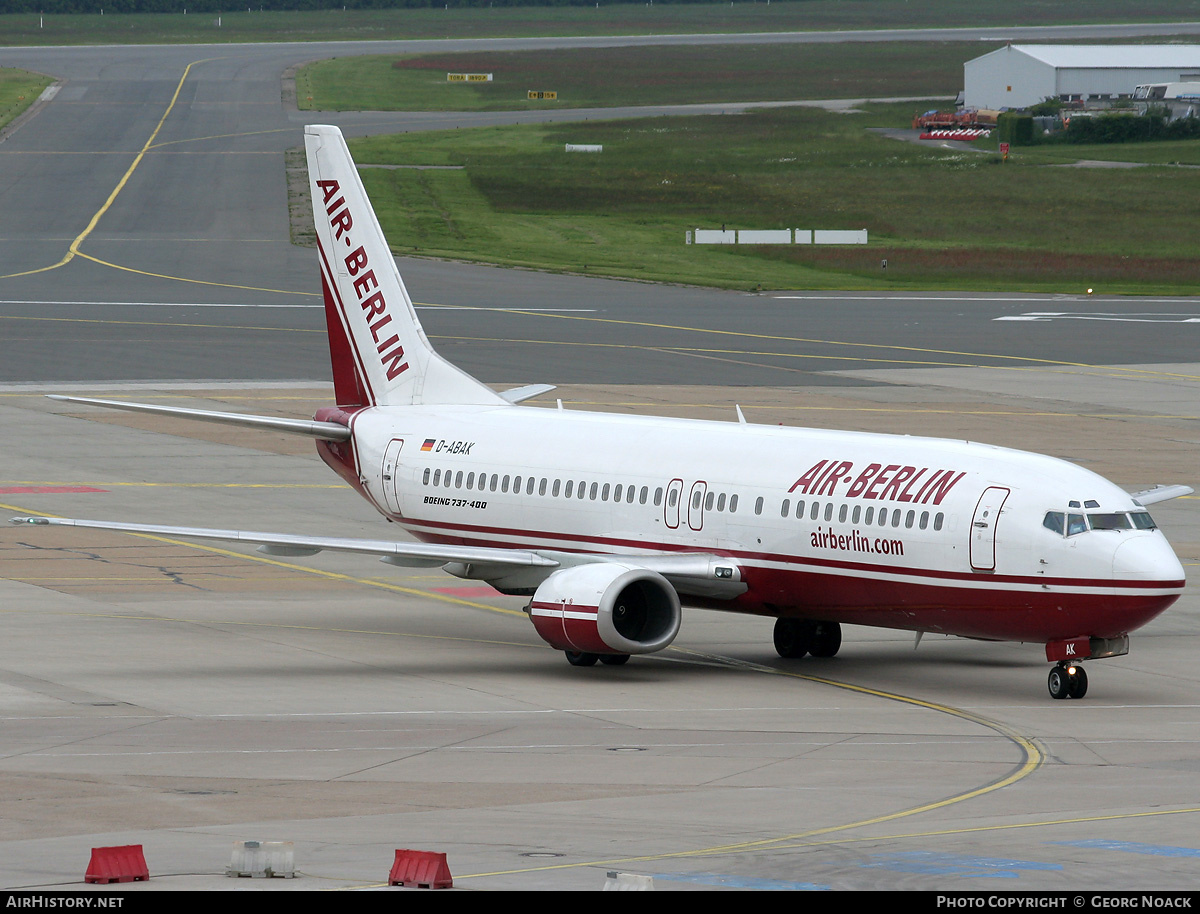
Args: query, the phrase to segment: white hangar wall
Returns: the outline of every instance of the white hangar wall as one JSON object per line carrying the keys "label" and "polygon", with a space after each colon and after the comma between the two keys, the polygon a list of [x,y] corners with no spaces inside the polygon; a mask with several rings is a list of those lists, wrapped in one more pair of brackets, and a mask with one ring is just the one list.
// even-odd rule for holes
{"label": "white hangar wall", "polygon": [[970,107],[984,108],[1027,107],[1049,97],[1069,96],[1090,97],[1130,96],[1138,84],[1200,80],[1200,45],[1010,45],[964,63],[964,103]]}

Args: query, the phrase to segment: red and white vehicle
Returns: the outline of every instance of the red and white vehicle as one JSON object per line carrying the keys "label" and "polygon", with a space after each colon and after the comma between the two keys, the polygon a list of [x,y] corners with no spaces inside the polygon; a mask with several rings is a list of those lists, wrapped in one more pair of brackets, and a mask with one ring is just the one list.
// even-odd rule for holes
{"label": "red and white vehicle", "polygon": [[339,130],[310,125],[306,141],[337,403],[305,421],[72,398],[77,402],[295,432],[313,437],[323,460],[376,508],[420,541],[365,540],[35,517],[13,518],[16,523],[69,525],[254,543],[271,555],[304,555],[327,549],[377,555],[394,565],[439,566],[462,578],[485,581],[502,593],[528,595],[528,613],[540,636],[576,664],[615,663],[669,646],[680,628],[682,603],[776,618],[775,646],[782,657],[831,656],[840,648],[842,623],[1045,644],[1052,697],[1083,697],[1088,682],[1079,661],[1127,653],[1129,633],[1167,609],[1184,589],[1184,569],[1144,506],[1192,491],[1181,485],[1132,495],[1088,470],[1051,457],[963,441],[756,425],[744,422],[697,421],[518,406],[521,401],[553,389],[544,384],[497,394],[436,354],[423,331]]}

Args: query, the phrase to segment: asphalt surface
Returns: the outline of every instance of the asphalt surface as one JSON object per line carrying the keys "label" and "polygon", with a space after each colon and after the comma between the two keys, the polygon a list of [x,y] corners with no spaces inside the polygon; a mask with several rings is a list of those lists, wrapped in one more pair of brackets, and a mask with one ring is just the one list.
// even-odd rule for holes
{"label": "asphalt surface", "polygon": [[[624,666],[576,670],[540,643],[514,601],[433,571],[414,573],[343,555],[291,560],[120,534],[4,527],[0,532],[0,888],[80,888],[91,847],[143,843],[152,877],[126,890],[379,888],[399,847],[445,851],[458,889],[601,889],[612,870],[653,877],[656,890],[801,889],[1049,890],[1084,899],[1124,889],[1193,890],[1196,855],[1200,615],[1193,593],[1134,636],[1131,655],[1095,664],[1085,701],[1050,702],[1041,646],[926,638],[916,652],[910,635],[849,627],[841,654],[828,662],[783,663],[770,648],[770,621],[690,610],[673,648]],[[288,245],[282,150],[299,144],[304,119],[280,102],[281,71],[348,45],[4,50],[0,61],[65,78],[60,95],[0,146],[0,511],[380,537],[381,521],[319,462],[306,440],[81,409],[43,398],[45,390],[77,389],[208,408],[309,415],[329,394],[313,252]],[[494,383],[557,382],[568,405],[732,420],[735,402],[755,421],[975,438],[1075,459],[1128,487],[1196,481],[1199,302],[1033,296],[738,294],[404,260],[400,265],[436,346],[458,364]],[[233,840],[294,841],[298,879],[229,881],[223,874]],[[1200,564],[1200,500],[1179,498],[1153,511],[1190,573]],[[414,124],[403,115],[326,118],[362,134]]]}

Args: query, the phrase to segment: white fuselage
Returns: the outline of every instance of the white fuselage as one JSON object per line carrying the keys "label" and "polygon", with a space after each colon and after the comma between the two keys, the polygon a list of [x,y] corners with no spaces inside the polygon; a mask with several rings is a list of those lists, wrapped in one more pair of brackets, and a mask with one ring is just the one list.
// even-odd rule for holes
{"label": "white fuselage", "polygon": [[370,407],[354,414],[355,470],[362,491],[381,512],[424,541],[590,553],[708,553],[726,556],[738,566],[747,591],[721,608],[1017,640],[1045,641],[1083,636],[1112,637],[1132,630],[1169,606],[1183,589],[1183,569],[1158,529],[1095,529],[1068,536],[1045,527],[1047,513],[1126,513],[1141,510],[1128,494],[1094,473],[1051,457],[974,443],[937,439],[506,406]]}

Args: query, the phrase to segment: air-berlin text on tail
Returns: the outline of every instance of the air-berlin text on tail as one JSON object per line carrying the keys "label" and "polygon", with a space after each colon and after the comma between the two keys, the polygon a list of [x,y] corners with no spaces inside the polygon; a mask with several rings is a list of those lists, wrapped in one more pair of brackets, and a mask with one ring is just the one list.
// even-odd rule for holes
{"label": "air-berlin text on tail", "polygon": [[[871,463],[855,475],[854,462],[827,458],[814,464],[787,491],[814,496],[834,496],[940,505],[943,499],[966,473],[949,469],[938,469],[890,464]],[[838,484],[848,487],[838,492]]]}
{"label": "air-berlin text on tail", "polygon": [[[386,330],[393,319],[388,311],[388,304],[378,286],[374,271],[368,268],[368,256],[363,247],[359,246],[345,257],[344,262],[348,273],[353,279],[353,288],[365,316],[380,359],[389,381],[394,379],[409,368],[399,336]],[[341,195],[339,182],[335,180],[316,180],[317,186],[323,194],[323,201],[335,241],[345,239],[346,246],[350,246],[349,230],[353,227],[353,218]]]}

